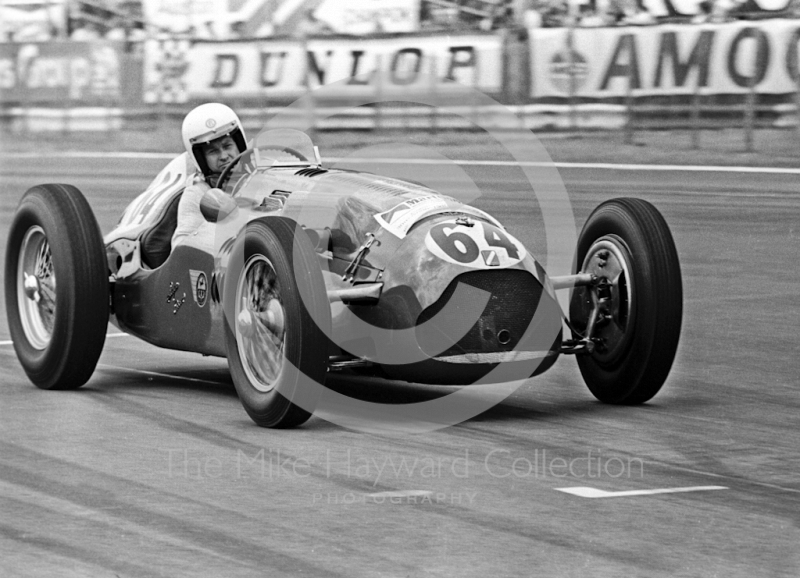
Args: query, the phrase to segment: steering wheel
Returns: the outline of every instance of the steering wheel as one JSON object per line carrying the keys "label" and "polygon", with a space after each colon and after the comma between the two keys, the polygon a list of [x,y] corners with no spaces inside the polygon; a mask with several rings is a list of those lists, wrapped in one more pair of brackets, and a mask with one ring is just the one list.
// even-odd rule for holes
{"label": "steering wheel", "polygon": [[[229,176],[233,168],[245,155],[254,151],[257,147],[251,147],[235,156],[234,158],[224,169],[217,180],[215,187],[219,189]],[[263,148],[270,150],[275,150],[289,154],[297,158],[302,161],[309,162],[311,161],[302,153],[290,147],[285,147],[271,146]]]}
{"label": "steering wheel", "polygon": [[255,147],[251,147],[246,149],[234,157],[234,159],[224,168],[216,182],[215,187],[219,189],[229,176],[234,166],[247,154],[252,153]]}

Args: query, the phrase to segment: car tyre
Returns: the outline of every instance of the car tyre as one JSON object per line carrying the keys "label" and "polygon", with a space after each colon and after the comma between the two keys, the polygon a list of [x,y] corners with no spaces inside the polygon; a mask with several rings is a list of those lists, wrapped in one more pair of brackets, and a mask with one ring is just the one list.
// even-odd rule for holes
{"label": "car tyre", "polygon": [[9,329],[18,358],[31,381],[41,389],[75,389],[86,383],[93,373],[104,345],[109,313],[109,292],[108,271],[102,238],[98,224],[87,201],[76,187],[60,184],[44,184],[29,189],[22,198],[13,219],[8,240],[5,265],[5,295]]}
{"label": "car tyre", "polygon": [[307,236],[294,221],[280,217],[269,217],[249,223],[233,248],[227,269],[223,296],[225,311],[225,336],[228,360],[235,387],[245,409],[254,422],[262,427],[283,428],[295,427],[305,422],[312,414],[327,372],[328,350],[327,336],[330,332],[330,307],[318,258]]}
{"label": "car tyre", "polygon": [[[633,198],[619,198],[602,203],[590,215],[579,237],[576,262],[581,272],[594,274],[609,281],[598,294],[606,299],[603,306],[604,316],[593,334],[600,338],[592,352],[578,355],[577,361],[584,380],[593,395],[602,402],[616,404],[639,404],[648,401],[660,390],[670,371],[679,342],[683,305],[681,272],[676,248],[669,227],[660,212],[649,202]],[[578,331],[585,331],[593,306],[591,291],[586,287],[576,287],[570,300],[570,322]]]}

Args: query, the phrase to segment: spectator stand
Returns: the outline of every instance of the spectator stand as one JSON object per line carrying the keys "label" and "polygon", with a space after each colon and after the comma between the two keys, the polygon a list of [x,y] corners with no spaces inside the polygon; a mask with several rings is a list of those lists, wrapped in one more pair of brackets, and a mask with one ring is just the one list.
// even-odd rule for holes
{"label": "spectator stand", "polygon": [[420,25],[423,30],[479,29],[485,31],[493,30],[511,25],[510,17],[511,7],[505,0],[423,0],[421,7]]}
{"label": "spectator stand", "polygon": [[98,0],[73,0],[69,5],[66,34],[71,40],[85,41],[96,40],[102,38],[109,40],[131,42],[128,50],[133,50],[135,42],[143,40],[146,34],[147,25],[141,11],[141,2],[125,0],[113,3],[105,2]]}

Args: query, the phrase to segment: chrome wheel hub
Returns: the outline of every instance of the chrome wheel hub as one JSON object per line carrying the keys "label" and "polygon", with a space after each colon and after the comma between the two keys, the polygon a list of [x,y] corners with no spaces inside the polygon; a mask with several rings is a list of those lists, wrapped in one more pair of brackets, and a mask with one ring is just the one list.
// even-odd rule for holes
{"label": "chrome wheel hub", "polygon": [[238,351],[245,372],[251,385],[259,391],[267,393],[272,390],[283,369],[285,337],[285,311],[281,298],[281,288],[272,264],[264,255],[254,255],[248,259],[238,283],[235,313],[235,328]]}
{"label": "chrome wheel hub", "polygon": [[51,341],[56,309],[56,280],[49,243],[41,226],[33,226],[25,233],[20,249],[17,274],[17,303],[23,330],[30,345],[37,350],[44,350]]}
{"label": "chrome wheel hub", "polygon": [[593,288],[594,307],[598,311],[591,337],[595,344],[594,357],[600,361],[611,362],[623,353],[629,339],[628,328],[631,322],[634,300],[634,292],[633,281],[630,270],[630,258],[627,248],[621,239],[613,235],[609,235],[600,238],[591,246],[585,257],[581,271],[595,275],[600,282]]}

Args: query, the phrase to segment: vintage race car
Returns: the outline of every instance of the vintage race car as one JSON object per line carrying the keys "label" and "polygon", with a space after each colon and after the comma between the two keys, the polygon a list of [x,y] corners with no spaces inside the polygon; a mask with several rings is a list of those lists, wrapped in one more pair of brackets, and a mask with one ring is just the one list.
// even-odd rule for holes
{"label": "vintage race car", "polygon": [[[426,384],[494,383],[529,377],[549,369],[561,353],[575,354],[587,386],[600,401],[617,404],[638,404],[653,398],[667,378],[678,346],[682,313],[681,271],[671,233],[661,214],[648,202],[627,197],[604,202],[593,211],[579,236],[574,275],[550,278],[529,251],[491,215],[422,185],[362,172],[323,168],[317,149],[303,132],[283,129],[262,132],[218,180],[234,201],[227,205],[200,204],[206,222],[187,240],[172,248],[178,204],[191,170],[185,153],[169,163],[126,209],[116,227],[103,238],[88,202],[74,186],[55,184],[36,185],[23,196],[11,225],[6,259],[5,288],[9,327],[18,357],[31,382],[43,389],[76,389],[91,377],[103,347],[108,319],[124,331],[160,347],[227,358],[235,387],[246,411],[258,425],[289,428],[305,421],[314,410],[310,385],[323,384],[329,371],[361,373]],[[572,291],[568,315],[563,313],[554,293],[561,288]]]}

